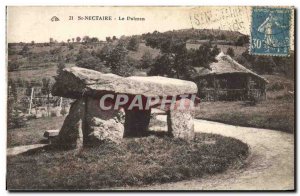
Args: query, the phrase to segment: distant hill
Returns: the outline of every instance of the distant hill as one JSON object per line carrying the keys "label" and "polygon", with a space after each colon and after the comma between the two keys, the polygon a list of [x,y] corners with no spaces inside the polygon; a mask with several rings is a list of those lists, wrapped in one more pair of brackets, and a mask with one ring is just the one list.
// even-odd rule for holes
{"label": "distant hill", "polygon": [[190,28],[192,29],[185,29],[162,32],[153,31],[155,32],[151,33],[142,34],[141,38],[145,40],[151,36],[156,36],[161,35],[174,37],[186,40],[212,40],[210,41],[217,40],[222,40],[234,43],[238,43],[237,42],[242,39],[246,44],[248,39],[249,41],[249,36],[241,33],[237,31],[231,31],[215,29],[196,29]]}

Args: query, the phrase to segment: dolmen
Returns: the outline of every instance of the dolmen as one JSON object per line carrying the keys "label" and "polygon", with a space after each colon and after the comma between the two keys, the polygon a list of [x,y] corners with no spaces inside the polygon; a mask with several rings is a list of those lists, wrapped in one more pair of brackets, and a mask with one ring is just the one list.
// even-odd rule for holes
{"label": "dolmen", "polygon": [[117,143],[121,142],[123,137],[129,137],[142,136],[147,134],[151,113],[151,108],[159,108],[167,112],[167,116],[168,132],[170,136],[183,139],[189,141],[194,138],[194,125],[193,121],[194,113],[194,107],[198,100],[195,96],[197,92],[197,85],[193,82],[157,76],[145,77],[134,76],[130,77],[122,77],[111,73],[106,74],[96,71],[88,69],[76,67],[65,68],[59,75],[55,77],[56,81],[52,89],[53,96],[58,96],[75,99],[64,122],[62,127],[59,132],[57,144],[77,148],[84,146],[99,144],[105,142],[112,142]]}

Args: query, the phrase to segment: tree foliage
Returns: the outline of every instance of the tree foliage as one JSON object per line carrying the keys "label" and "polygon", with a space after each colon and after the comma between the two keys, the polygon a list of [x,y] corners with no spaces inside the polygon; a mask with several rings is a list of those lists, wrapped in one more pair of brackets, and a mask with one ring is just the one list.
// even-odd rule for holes
{"label": "tree foliage", "polygon": [[234,57],[235,56],[234,49],[230,47],[226,50],[228,51],[225,53],[231,57]]}
{"label": "tree foliage", "polygon": [[140,65],[139,67],[145,69],[150,68],[152,66],[153,62],[153,58],[150,52],[148,51],[146,51],[141,58]]}
{"label": "tree foliage", "polygon": [[137,51],[139,47],[139,40],[136,36],[132,36],[134,37],[131,37],[128,43],[127,48],[129,50],[133,51]]}
{"label": "tree foliage", "polygon": [[193,75],[195,71],[194,67],[204,67],[209,68],[209,64],[215,60],[215,56],[219,53],[219,49],[215,46],[213,48],[211,44],[205,44],[201,45],[198,49],[187,50],[186,45],[186,41],[181,39],[171,38],[163,40],[161,43],[152,42],[155,44],[159,44],[155,47],[159,47],[162,53],[162,55],[157,58],[154,64],[148,74],[151,75],[164,75],[170,77],[174,77],[182,79],[191,80]]}

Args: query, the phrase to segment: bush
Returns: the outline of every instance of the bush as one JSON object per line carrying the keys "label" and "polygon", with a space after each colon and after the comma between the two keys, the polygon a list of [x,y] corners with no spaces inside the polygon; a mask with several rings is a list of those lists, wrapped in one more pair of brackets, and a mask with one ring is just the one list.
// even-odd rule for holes
{"label": "bush", "polygon": [[276,82],[274,83],[266,89],[269,91],[279,91],[284,89],[285,87],[283,83],[279,82]]}
{"label": "bush", "polygon": [[50,112],[50,116],[52,117],[56,117],[57,115],[57,111],[53,110]]}
{"label": "bush", "polygon": [[17,61],[10,61],[12,62],[8,62],[8,72],[17,71],[20,67],[20,66],[23,64]]}
{"label": "bush", "polygon": [[259,98],[258,98],[252,94],[251,93],[248,97],[247,101],[245,102],[250,106],[254,106],[259,102]]}
{"label": "bush", "polygon": [[19,128],[26,126],[26,120],[27,120],[20,110],[19,111],[15,104],[10,101],[8,102],[7,119],[7,123],[8,129]]}

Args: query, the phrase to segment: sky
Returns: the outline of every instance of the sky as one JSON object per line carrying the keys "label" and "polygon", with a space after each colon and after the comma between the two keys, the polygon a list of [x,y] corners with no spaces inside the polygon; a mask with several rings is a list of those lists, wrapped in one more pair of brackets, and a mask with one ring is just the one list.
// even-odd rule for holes
{"label": "sky", "polygon": [[[77,36],[82,37],[86,35],[99,38],[101,40],[105,40],[105,37],[114,35],[118,37],[125,35],[132,35],[152,32],[156,30],[162,32],[170,30],[174,30],[191,28],[200,29],[220,29],[225,30],[238,31],[244,34],[250,34],[251,7],[158,7],[73,7],[38,6],[32,7],[20,7],[14,6],[12,7],[7,7],[7,43],[18,42],[48,42],[50,37],[58,41],[66,41]],[[113,20],[76,20],[80,16],[96,16],[101,17],[106,16],[110,16]],[[142,21],[136,21],[126,20],[127,16],[146,19]],[[60,21],[50,21],[53,16],[57,17]],[[73,16],[73,20],[69,20],[69,16]],[[126,18],[120,21],[119,18]]]}

